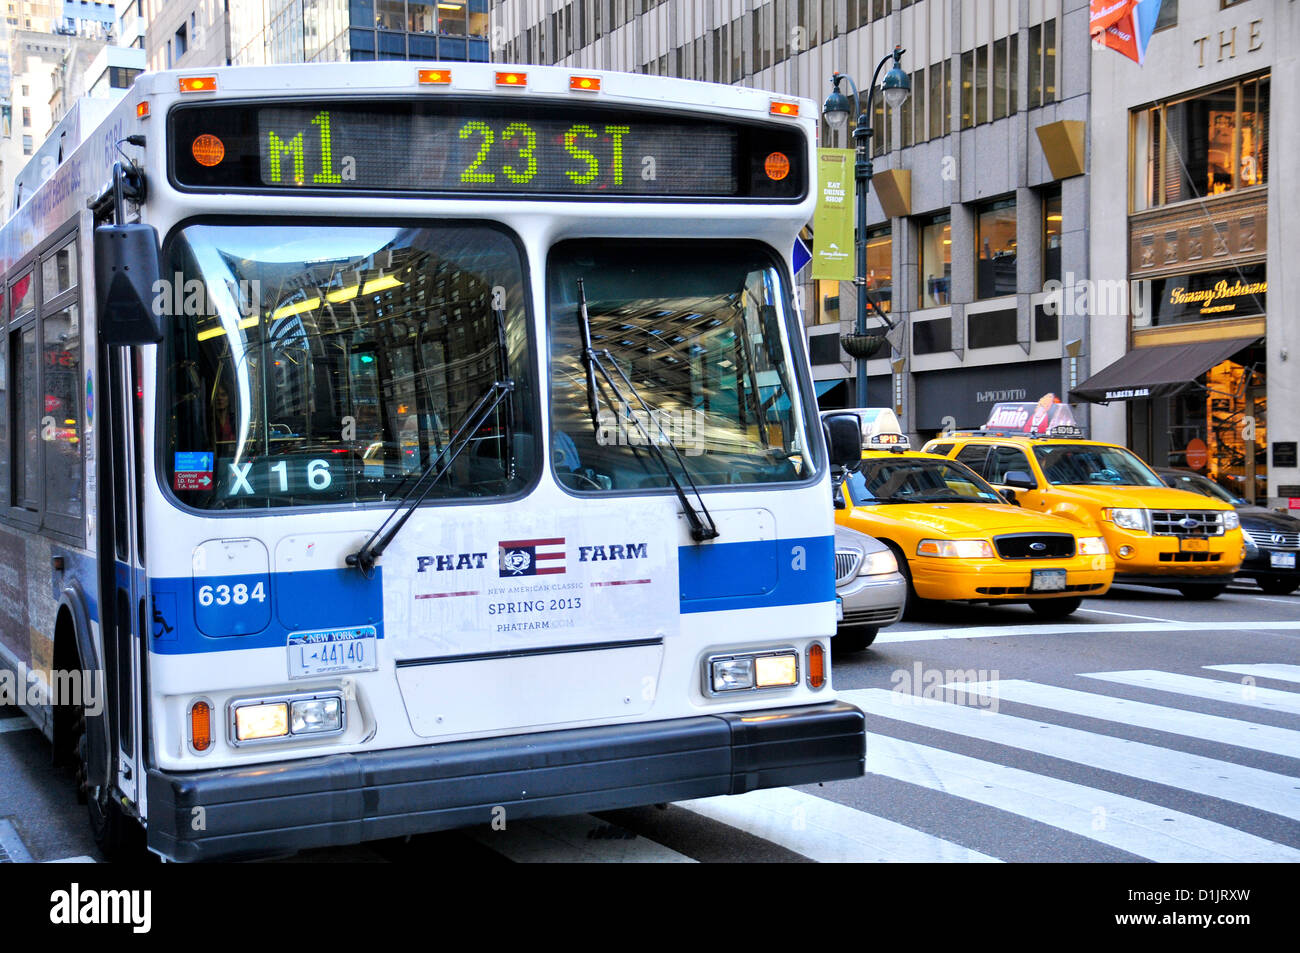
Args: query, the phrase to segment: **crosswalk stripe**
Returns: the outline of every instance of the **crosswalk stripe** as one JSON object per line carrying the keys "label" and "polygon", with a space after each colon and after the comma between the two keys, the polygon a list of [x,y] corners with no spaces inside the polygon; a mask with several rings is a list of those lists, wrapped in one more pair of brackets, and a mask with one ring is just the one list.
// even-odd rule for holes
{"label": "crosswalk stripe", "polygon": [[1119,738],[950,703],[926,699],[883,689],[840,691],[840,697],[872,715],[959,734],[1233,802],[1294,819],[1300,819],[1300,778],[1289,776]]}
{"label": "crosswalk stripe", "polygon": [[571,816],[508,822],[506,828],[500,831],[481,827],[465,832],[476,841],[518,863],[696,863],[693,859],[642,836],[620,836],[630,833],[590,815]]}
{"label": "crosswalk stripe", "polygon": [[1300,683],[1300,665],[1265,663],[1245,664],[1204,666],[1206,669],[1282,681]]}
{"label": "crosswalk stripe", "polygon": [[13,732],[25,730],[33,727],[32,723],[24,717],[16,717],[14,718],[0,720],[0,734],[8,732]]}
{"label": "crosswalk stripe", "polygon": [[742,794],[680,802],[678,806],[745,831],[817,861],[866,863],[879,862],[1001,862],[997,859],[912,828],[814,795],[788,788],[772,788]]}
{"label": "crosswalk stripe", "polygon": [[867,771],[994,807],[1119,849],[1158,862],[1295,862],[1300,860],[1300,851],[1208,820],[1121,795],[891,737],[867,733]]}
{"label": "crosswalk stripe", "polygon": [[1020,680],[1007,680],[994,682],[950,683],[948,687],[989,698],[1018,703],[1175,734],[1296,758],[1300,758],[1300,732],[1196,712],[1169,708],[1137,701]]}
{"label": "crosswalk stripe", "polygon": [[1088,673],[1084,677],[1263,709],[1270,711],[1300,715],[1300,693],[1296,693],[1247,685],[1241,683],[1152,670]]}
{"label": "crosswalk stripe", "polygon": [[1039,635],[1087,635],[1133,633],[1166,633],[1219,632],[1228,624],[1233,631],[1287,631],[1300,629],[1300,621],[1234,621],[1230,623],[1210,622],[1185,622],[1091,623],[1082,620],[1071,622],[1028,624],[1008,624],[930,629],[884,629],[873,643],[877,645],[939,640],[957,640],[996,637],[1006,638]]}

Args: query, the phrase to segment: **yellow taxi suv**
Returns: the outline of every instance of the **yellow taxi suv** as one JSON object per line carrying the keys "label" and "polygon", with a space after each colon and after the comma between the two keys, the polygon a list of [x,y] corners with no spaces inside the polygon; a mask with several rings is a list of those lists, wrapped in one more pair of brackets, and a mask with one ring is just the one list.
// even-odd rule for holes
{"label": "yellow taxi suv", "polygon": [[1188,599],[1213,599],[1226,589],[1246,555],[1239,517],[1230,503],[1170,487],[1144,462],[1125,447],[1084,439],[1068,406],[1049,394],[1038,402],[996,403],[983,429],[946,435],[931,440],[924,449],[963,463],[1018,502],[1024,510],[1069,519],[1084,531],[1103,535],[1116,561],[1115,582],[1177,589]]}
{"label": "yellow taxi suv", "polygon": [[864,449],[859,467],[844,480],[845,499],[837,502],[837,522],[875,537],[893,549],[908,586],[908,605],[913,612],[927,600],[991,603],[1027,603],[1035,613],[1048,618],[1061,618],[1077,610],[1084,596],[1102,595],[1110,588],[1115,566],[1104,537],[1095,529],[1016,506],[965,465],[939,455],[911,451],[893,412],[887,409],[837,411],[858,414],[863,424]]}

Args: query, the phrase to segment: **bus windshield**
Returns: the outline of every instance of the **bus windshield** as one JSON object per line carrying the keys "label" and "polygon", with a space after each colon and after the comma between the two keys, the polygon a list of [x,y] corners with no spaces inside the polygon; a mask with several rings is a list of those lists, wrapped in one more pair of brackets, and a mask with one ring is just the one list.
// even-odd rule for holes
{"label": "bus windshield", "polygon": [[[680,480],[682,468],[698,486],[796,481],[809,475],[803,408],[796,398],[783,288],[775,259],[759,245],[741,242],[634,242],[581,240],[562,243],[551,252],[548,273],[552,375],[552,459],[557,479],[572,491],[587,492],[670,487],[669,466]],[[584,360],[580,301],[586,299],[592,344],[617,388],[597,374],[596,420],[592,415]],[[664,452],[662,460],[647,450],[647,440],[654,440]]]}
{"label": "bus windshield", "polygon": [[399,493],[444,446],[478,399],[499,379],[514,378],[514,396],[500,407],[434,490],[434,499],[512,494],[529,485],[536,465],[530,435],[538,416],[527,328],[522,261],[517,245],[500,229],[470,224],[423,227],[308,225],[193,224],[169,242],[166,275],[174,280],[154,304],[171,317],[166,349],[167,393],[160,411],[164,430],[164,470],[170,488],[183,503],[208,510],[379,501]]}
{"label": "bus windshield", "polygon": [[1164,482],[1133,454],[1124,448],[1102,445],[1080,444],[1051,444],[1034,447],[1035,456],[1047,480],[1054,485],[1118,485],[1148,487],[1164,487]]}

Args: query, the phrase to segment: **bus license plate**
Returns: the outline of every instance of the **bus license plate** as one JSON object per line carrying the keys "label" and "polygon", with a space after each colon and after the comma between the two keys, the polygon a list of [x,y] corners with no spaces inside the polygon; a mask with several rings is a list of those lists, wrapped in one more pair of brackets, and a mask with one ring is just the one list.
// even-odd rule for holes
{"label": "bus license plate", "polygon": [[373,671],[377,669],[377,632],[373,626],[358,627],[294,633],[289,636],[288,651],[289,679],[297,679],[344,672]]}
{"label": "bus license plate", "polygon": [[1296,553],[1288,553],[1272,552],[1270,555],[1270,564],[1271,568],[1295,569],[1297,565]]}
{"label": "bus license plate", "polygon": [[1186,552],[1207,552],[1209,548],[1208,540],[1204,539],[1180,539],[1180,550]]}
{"label": "bus license plate", "polygon": [[1031,591],[1039,592],[1056,591],[1065,591],[1067,582],[1067,570],[1032,570]]}

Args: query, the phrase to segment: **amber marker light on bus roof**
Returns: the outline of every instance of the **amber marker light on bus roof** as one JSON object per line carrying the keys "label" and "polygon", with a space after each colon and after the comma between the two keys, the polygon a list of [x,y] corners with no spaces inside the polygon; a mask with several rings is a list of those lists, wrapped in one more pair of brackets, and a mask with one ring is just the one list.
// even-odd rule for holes
{"label": "amber marker light on bus roof", "polygon": [[570,78],[569,86],[571,90],[591,92],[599,92],[601,87],[601,81],[599,77],[573,75]]}
{"label": "amber marker light on bus roof", "polygon": [[179,82],[179,89],[181,93],[206,91],[215,91],[217,88],[217,81],[215,76],[182,77]]}
{"label": "amber marker light on bus roof", "polygon": [[206,701],[195,701],[190,710],[190,731],[191,745],[196,752],[205,752],[211,745],[212,740],[211,729],[211,707]]}
{"label": "amber marker light on bus roof", "polygon": [[527,75],[525,72],[503,71],[499,71],[495,73],[496,78],[495,82],[498,87],[522,87],[526,86],[527,80]]}
{"label": "amber marker light on bus roof", "polygon": [[820,643],[814,642],[809,648],[807,653],[808,681],[809,686],[814,689],[821,689],[825,683],[825,662],[824,649]]}
{"label": "amber marker light on bus roof", "polygon": [[799,107],[797,103],[771,100],[769,111],[771,115],[795,117],[799,116]]}
{"label": "amber marker light on bus roof", "polygon": [[147,118],[150,114],[150,109],[148,101],[142,101],[137,104],[136,108],[137,118]]}
{"label": "amber marker light on bus roof", "polygon": [[451,83],[452,74],[450,70],[440,69],[420,69],[418,72],[418,82],[422,85],[447,85]]}

